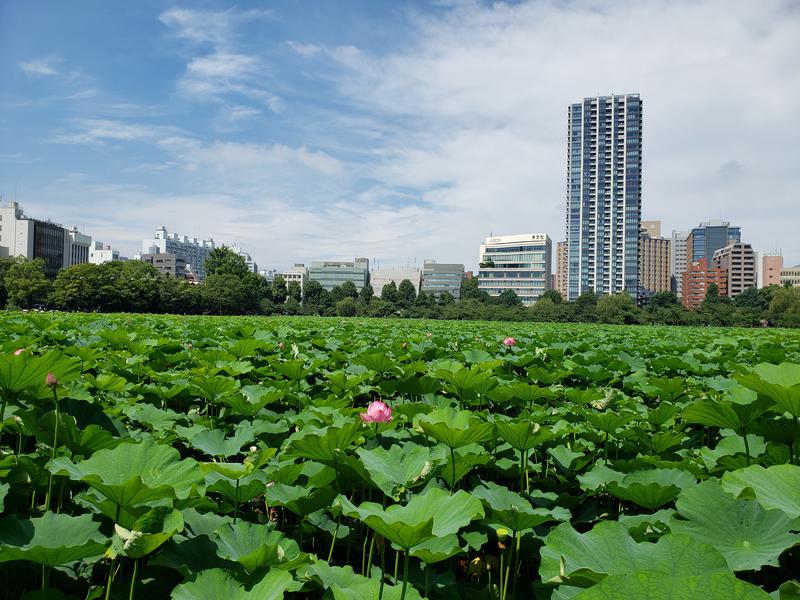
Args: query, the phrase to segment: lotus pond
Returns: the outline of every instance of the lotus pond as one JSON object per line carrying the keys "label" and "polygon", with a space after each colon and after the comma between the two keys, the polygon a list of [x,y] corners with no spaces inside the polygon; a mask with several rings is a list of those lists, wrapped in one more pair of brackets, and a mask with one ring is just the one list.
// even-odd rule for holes
{"label": "lotus pond", "polygon": [[274,598],[399,599],[436,598],[673,599],[798,598],[800,574],[800,331],[301,318],[231,318],[3,313],[1,342],[0,571],[3,598],[270,599]]}

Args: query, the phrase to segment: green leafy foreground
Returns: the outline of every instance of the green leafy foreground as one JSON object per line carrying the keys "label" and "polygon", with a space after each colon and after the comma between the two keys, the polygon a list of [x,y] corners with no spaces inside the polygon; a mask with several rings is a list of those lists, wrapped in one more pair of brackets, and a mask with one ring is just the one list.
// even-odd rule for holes
{"label": "green leafy foreground", "polygon": [[0,572],[3,598],[342,599],[484,598],[621,599],[787,599],[800,597],[800,334],[785,330],[735,330],[302,318],[233,318],[4,314],[0,364]]}

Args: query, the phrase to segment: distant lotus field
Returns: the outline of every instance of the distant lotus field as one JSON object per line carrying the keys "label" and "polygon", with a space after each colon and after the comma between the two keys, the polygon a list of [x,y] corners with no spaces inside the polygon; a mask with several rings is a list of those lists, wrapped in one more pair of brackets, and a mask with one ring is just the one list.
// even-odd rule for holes
{"label": "distant lotus field", "polygon": [[32,600],[138,598],[253,600],[293,598],[352,600],[460,599],[790,599],[800,595],[800,331],[392,320],[6,313],[0,314],[0,448],[0,597]]}

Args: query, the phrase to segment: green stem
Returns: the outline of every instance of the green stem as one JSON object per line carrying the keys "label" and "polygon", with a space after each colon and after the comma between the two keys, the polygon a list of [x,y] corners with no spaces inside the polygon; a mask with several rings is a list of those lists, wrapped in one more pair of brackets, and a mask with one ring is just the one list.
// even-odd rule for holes
{"label": "green stem", "polygon": [[133,573],[131,579],[129,595],[129,600],[134,600],[134,591],[137,578],[139,561],[138,559],[134,559]]}
{"label": "green stem", "polygon": [[378,600],[382,600],[382,596],[384,588],[385,578],[385,547],[386,543],[384,539],[384,541],[381,545],[381,552],[380,550],[381,558],[381,579],[379,591],[379,595]]}
{"label": "green stem", "polygon": [[[53,394],[55,406],[55,419],[53,439],[51,458],[53,461],[56,457],[56,452],[58,444],[58,428],[60,417],[57,393],[54,386],[53,388]],[[52,490],[53,475],[51,471],[49,477],[45,505],[45,512],[49,510]]]}
{"label": "green stem", "polygon": [[370,546],[366,565],[364,573],[365,576],[370,576],[372,563],[373,552],[375,541],[376,534],[374,532],[371,537]]}
{"label": "green stem", "polygon": [[450,449],[451,454],[452,472],[452,480],[450,492],[453,493],[455,487],[456,481],[456,467],[454,449],[452,446]]}
{"label": "green stem", "polygon": [[747,438],[747,433],[745,429],[742,430],[742,435],[744,442],[746,457],[746,462],[748,467],[751,463],[751,458],[748,439]]}
{"label": "green stem", "polygon": [[521,532],[517,532],[516,537],[516,546],[514,560],[514,572],[512,588],[512,599],[516,597],[517,581],[519,566],[519,561],[521,542]]}
{"label": "green stem", "polygon": [[505,550],[501,550],[500,557],[499,581],[499,595],[501,599],[504,597],[503,576],[504,568]]}
{"label": "green stem", "polygon": [[239,490],[240,480],[236,478],[235,491],[235,503],[234,516],[233,523],[236,524],[238,516],[239,508]]}
{"label": "green stem", "polygon": [[105,600],[109,600],[110,596],[113,579],[113,575],[115,562],[115,559],[112,559],[110,565],[107,579],[105,596]]}
{"label": "green stem", "polygon": [[798,430],[798,415],[793,415],[794,427],[794,432],[795,442],[792,446],[792,455],[791,459],[794,465],[800,464],[798,457],[799,452],[798,451],[797,445],[798,436],[800,433]]}
{"label": "green stem", "polygon": [[399,564],[399,555],[400,557],[399,551],[395,552],[394,574],[394,580],[396,586],[398,576]]}
{"label": "green stem", "polygon": [[409,553],[407,549],[404,553],[403,585],[401,593],[400,600],[404,600],[406,593],[408,581],[409,561]]}
{"label": "green stem", "polygon": [[334,549],[336,539],[340,525],[341,513],[337,517],[336,527],[333,535],[329,551],[327,560],[328,564],[330,564],[332,557]]}

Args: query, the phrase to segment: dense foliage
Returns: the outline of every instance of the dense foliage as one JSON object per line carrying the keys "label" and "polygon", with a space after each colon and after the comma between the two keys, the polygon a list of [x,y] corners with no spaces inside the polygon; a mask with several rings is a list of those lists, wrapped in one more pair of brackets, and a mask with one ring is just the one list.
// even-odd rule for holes
{"label": "dense foliage", "polygon": [[341,319],[4,314],[1,360],[0,564],[4,598],[104,597],[199,599],[317,598],[669,598],[715,600],[797,597],[800,535],[800,335],[791,331]]}
{"label": "dense foliage", "polygon": [[360,290],[349,280],[329,292],[316,281],[309,281],[302,290],[296,280],[287,285],[280,275],[271,282],[249,271],[242,257],[224,247],[213,250],[206,263],[207,278],[198,284],[159,275],[154,266],[137,261],[112,262],[100,265],[82,264],[63,269],[53,283],[45,279],[42,262],[0,259],[0,305],[19,308],[48,307],[71,311],[112,312],[145,312],[182,314],[363,316],[437,319],[632,324],[699,325],[755,327],[763,326],[800,327],[800,288],[751,288],[732,299],[718,296],[714,284],[705,302],[696,310],[686,310],[673,292],[655,294],[644,308],[639,307],[627,293],[600,297],[588,292],[573,302],[565,302],[556,290],[547,291],[533,306],[525,307],[511,289],[496,298],[479,289],[475,278],[464,281],[462,299],[457,301],[447,293],[438,298],[424,292],[418,294],[409,280],[384,285],[378,296],[369,284]]}

